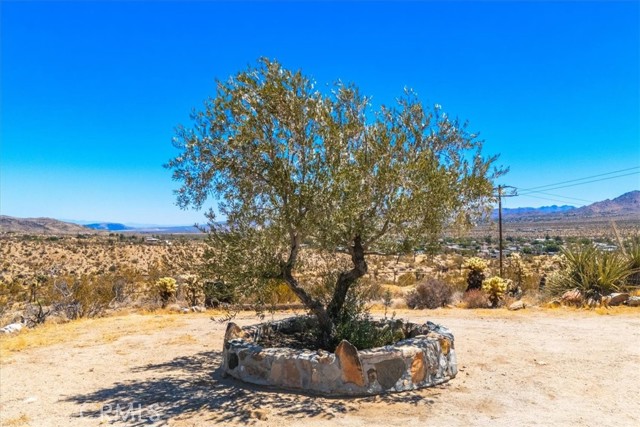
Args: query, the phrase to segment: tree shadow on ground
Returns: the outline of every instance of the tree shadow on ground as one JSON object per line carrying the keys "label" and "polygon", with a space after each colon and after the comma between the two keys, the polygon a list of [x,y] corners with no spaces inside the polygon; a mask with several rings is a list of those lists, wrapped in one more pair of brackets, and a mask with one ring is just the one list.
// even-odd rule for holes
{"label": "tree shadow on ground", "polygon": [[133,368],[132,374],[146,373],[146,378],[120,382],[90,393],[72,396],[65,400],[79,404],[81,409],[73,416],[98,418],[111,424],[124,424],[128,426],[165,425],[172,419],[190,418],[197,415],[203,422],[253,424],[262,417],[274,415],[296,419],[314,417],[329,420],[339,415],[357,411],[361,406],[381,402],[391,404],[400,403],[419,406],[434,404],[433,393],[426,394],[422,391],[391,394],[360,398],[330,398],[272,389],[246,384],[231,378],[223,378],[219,367],[221,363],[221,352],[209,351],[176,358],[163,364],[150,364]]}

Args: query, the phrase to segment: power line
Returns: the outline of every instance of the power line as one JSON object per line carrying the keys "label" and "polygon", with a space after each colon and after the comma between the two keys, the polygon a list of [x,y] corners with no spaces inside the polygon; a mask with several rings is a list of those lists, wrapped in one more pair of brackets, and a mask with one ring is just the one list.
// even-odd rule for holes
{"label": "power line", "polygon": [[[559,197],[559,198],[572,200],[589,203],[595,203],[593,202],[595,201],[578,198],[548,193],[540,191],[531,191],[530,193],[526,193],[528,194],[532,193],[545,195],[555,197]],[[553,200],[554,199],[547,199],[549,200]],[[534,196],[529,196],[532,197],[536,197]],[[542,197],[537,197],[540,198]]]}
{"label": "power line", "polygon": [[[588,181],[567,185],[559,186],[551,188],[547,188],[547,190],[553,190],[572,187],[591,183],[603,181],[633,175],[640,174],[640,171],[635,172],[619,175],[612,177],[604,178]],[[518,195],[527,195],[532,193],[536,193],[538,191],[533,191],[530,189],[522,189],[526,192]],[[579,180],[574,180],[572,181],[566,181],[569,182],[574,182]],[[543,188],[541,187],[534,187],[537,188]],[[585,179],[587,178],[582,178]]]}
{"label": "power line", "polygon": [[547,201],[562,203],[567,203],[567,201],[563,200],[554,199],[545,197],[541,197],[532,195],[527,195],[527,197],[532,198],[534,198]]}
{"label": "power line", "polygon": [[[627,171],[640,169],[640,166],[636,166],[627,168],[615,171],[589,176],[582,178],[575,179],[564,181],[559,182],[551,184],[529,188],[521,189],[523,191],[529,191],[541,189],[545,189],[547,187],[553,187],[564,184],[571,183],[604,176],[615,174],[623,172],[627,172]],[[619,176],[626,176],[631,174],[621,175]],[[606,179],[611,179],[616,177],[608,178]],[[596,182],[595,180],[590,182]]]}

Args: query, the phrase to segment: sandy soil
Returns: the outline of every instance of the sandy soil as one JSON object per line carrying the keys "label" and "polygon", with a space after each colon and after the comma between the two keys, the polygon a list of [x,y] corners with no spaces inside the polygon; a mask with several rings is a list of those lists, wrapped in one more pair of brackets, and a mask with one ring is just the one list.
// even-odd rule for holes
{"label": "sandy soil", "polygon": [[[413,322],[429,320],[445,325],[454,332],[460,372],[456,378],[445,385],[415,392],[354,399],[328,399],[251,387],[220,376],[216,369],[220,361],[224,324],[211,321],[208,315],[133,315],[79,322],[75,325],[46,326],[53,339],[15,352],[5,350],[19,339],[27,340],[29,331],[21,337],[1,338],[5,349],[0,364],[0,426],[61,426],[132,425],[202,426],[206,425],[307,426],[404,426],[408,425],[443,426],[640,426],[640,310],[620,310],[608,315],[572,310],[526,310],[518,312],[479,310],[444,309],[433,311],[404,311],[397,315]],[[256,323],[256,317],[246,314],[237,319],[240,324]]]}

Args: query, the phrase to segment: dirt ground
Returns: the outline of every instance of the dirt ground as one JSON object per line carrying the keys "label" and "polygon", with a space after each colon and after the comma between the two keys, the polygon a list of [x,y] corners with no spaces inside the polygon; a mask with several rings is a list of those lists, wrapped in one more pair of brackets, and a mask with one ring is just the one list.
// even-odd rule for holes
{"label": "dirt ground", "polygon": [[[453,330],[460,374],[447,384],[430,389],[365,398],[331,399],[264,389],[221,378],[218,372],[225,324],[212,321],[209,314],[137,314],[48,326],[0,340],[0,426],[93,426],[102,425],[135,426],[161,425],[172,426],[242,425],[269,426],[521,426],[640,426],[640,310],[618,309],[609,312],[527,309],[522,311],[442,309],[433,311],[401,311],[397,316],[414,322],[432,320]],[[235,320],[241,324],[256,323],[258,319],[247,313]]]}

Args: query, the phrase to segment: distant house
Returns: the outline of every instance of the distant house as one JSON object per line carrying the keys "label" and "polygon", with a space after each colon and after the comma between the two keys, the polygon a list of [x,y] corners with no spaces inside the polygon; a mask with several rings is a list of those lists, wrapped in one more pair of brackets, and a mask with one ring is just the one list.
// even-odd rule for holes
{"label": "distant house", "polygon": [[149,237],[145,239],[145,242],[151,244],[156,244],[160,243],[160,240],[156,238],[150,237]]}
{"label": "distant house", "polygon": [[594,245],[597,249],[604,251],[611,252],[615,251],[619,248],[617,246],[605,243],[596,242]]}

